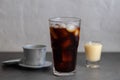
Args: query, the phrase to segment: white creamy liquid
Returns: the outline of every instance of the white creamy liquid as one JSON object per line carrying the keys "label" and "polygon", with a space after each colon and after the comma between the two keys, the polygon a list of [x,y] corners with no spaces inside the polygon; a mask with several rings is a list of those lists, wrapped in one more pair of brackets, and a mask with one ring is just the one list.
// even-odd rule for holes
{"label": "white creamy liquid", "polygon": [[86,57],[87,60],[93,62],[99,61],[101,57],[102,44],[94,42],[91,42],[87,43],[84,45]]}

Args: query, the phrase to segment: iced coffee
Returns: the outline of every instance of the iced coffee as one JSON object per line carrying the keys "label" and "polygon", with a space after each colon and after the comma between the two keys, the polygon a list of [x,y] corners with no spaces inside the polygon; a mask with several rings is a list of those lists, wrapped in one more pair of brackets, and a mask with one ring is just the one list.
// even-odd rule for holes
{"label": "iced coffee", "polygon": [[91,41],[89,42],[84,45],[86,57],[86,66],[89,67],[94,68],[98,68],[99,67],[99,63],[101,58],[102,44],[98,42],[93,42]]}
{"label": "iced coffee", "polygon": [[74,74],[76,65],[77,51],[78,46],[79,42],[80,28],[80,23],[79,19],[75,18],[75,21],[74,18],[56,18],[54,19],[50,19],[50,32],[51,40],[51,44],[53,55],[54,66],[53,70],[54,74],[59,76],[70,75]]}

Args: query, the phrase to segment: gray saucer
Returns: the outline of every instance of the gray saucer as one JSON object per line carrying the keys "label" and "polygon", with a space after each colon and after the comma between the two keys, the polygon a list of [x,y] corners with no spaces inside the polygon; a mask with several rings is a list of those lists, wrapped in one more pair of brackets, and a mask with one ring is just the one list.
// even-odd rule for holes
{"label": "gray saucer", "polygon": [[19,62],[19,66],[27,68],[31,68],[36,69],[40,68],[49,67],[52,65],[52,62],[48,61],[46,61],[44,65],[34,66],[24,64],[20,63]]}

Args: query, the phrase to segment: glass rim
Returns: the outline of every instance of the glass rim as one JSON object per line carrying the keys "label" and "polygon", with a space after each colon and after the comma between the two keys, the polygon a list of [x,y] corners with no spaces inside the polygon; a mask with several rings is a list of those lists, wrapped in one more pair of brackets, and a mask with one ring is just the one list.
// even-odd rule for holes
{"label": "glass rim", "polygon": [[87,41],[85,44],[95,43],[103,45],[104,44],[100,41]]}
{"label": "glass rim", "polygon": [[[52,17],[48,19],[50,20],[48,21],[55,22],[66,22],[64,21],[69,22],[71,21],[72,22],[81,21],[81,18],[75,17]],[[66,20],[65,21],[65,19],[66,19]]]}
{"label": "glass rim", "polygon": [[34,44],[26,44],[28,45],[24,45],[23,48],[24,49],[31,49],[29,50],[33,49],[31,50],[40,49],[46,48],[46,45]]}

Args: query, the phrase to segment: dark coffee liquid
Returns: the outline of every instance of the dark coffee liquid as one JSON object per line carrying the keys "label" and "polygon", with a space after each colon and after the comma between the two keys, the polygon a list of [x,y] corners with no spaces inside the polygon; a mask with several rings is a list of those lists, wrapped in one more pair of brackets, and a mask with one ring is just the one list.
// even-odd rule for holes
{"label": "dark coffee liquid", "polygon": [[65,28],[60,28],[62,27],[58,28],[55,28],[51,26],[50,28],[51,42],[52,49],[53,53],[54,63],[55,70],[57,70],[59,72],[70,72],[75,70],[76,60],[77,53],[77,49],[79,42],[79,38],[80,28],[78,27],[74,28],[76,29],[72,31],[70,31]]}

